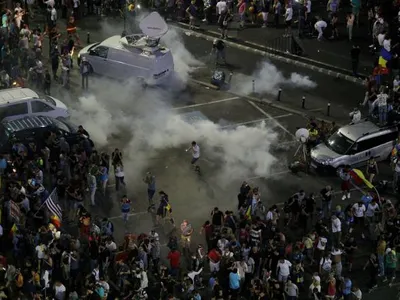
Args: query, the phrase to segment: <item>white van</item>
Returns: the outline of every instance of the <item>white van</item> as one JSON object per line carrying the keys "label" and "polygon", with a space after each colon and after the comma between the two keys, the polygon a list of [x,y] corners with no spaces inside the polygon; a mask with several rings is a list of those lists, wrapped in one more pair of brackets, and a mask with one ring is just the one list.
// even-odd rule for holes
{"label": "white van", "polygon": [[59,100],[49,96],[40,97],[35,91],[27,88],[13,88],[9,89],[0,90],[0,121],[5,119],[10,120],[17,119],[26,116],[47,116],[55,118],[69,118],[69,113],[67,107],[64,103]]}
{"label": "white van", "polygon": [[134,34],[123,37],[119,35],[113,36],[100,43],[94,43],[82,49],[78,55],[78,65],[84,57],[89,63],[91,71],[97,74],[119,80],[126,80],[133,77],[139,78],[149,84],[162,84],[174,70],[174,64],[172,55],[170,49],[160,46],[159,43],[160,38],[168,31],[168,27],[163,18],[157,12],[153,12],[141,21],[139,25],[143,34]]}

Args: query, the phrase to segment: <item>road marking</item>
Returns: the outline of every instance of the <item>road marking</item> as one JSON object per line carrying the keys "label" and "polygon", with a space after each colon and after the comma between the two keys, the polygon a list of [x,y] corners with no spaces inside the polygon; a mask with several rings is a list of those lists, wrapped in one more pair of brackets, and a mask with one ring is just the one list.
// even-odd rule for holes
{"label": "road marking", "polygon": [[232,101],[239,99],[241,98],[239,97],[230,97],[232,98],[228,98],[217,100],[204,103],[200,103],[191,105],[184,106],[171,108],[173,109],[171,110],[177,110],[191,108],[199,107],[204,106],[211,105],[219,103],[227,102]]}
{"label": "road marking", "polygon": [[[246,125],[262,122],[264,121],[273,120],[270,118],[261,118],[263,119],[259,119],[243,122],[235,123],[223,126],[221,126],[222,129],[227,128]],[[287,114],[286,114],[273,117],[273,119],[278,119],[292,116],[294,114],[289,114],[291,113]]]}
{"label": "road marking", "polygon": [[[128,214],[128,217],[133,216],[144,215],[150,213],[147,211],[142,211],[144,212],[140,212],[132,213]],[[118,219],[122,218],[122,214],[118,216],[109,217],[108,219],[111,220]]]}
{"label": "road marking", "polygon": [[292,133],[285,127],[277,121],[274,118],[274,117],[269,114],[264,110],[257,105],[252,101],[248,100],[247,100],[246,101],[261,113],[268,118],[271,119],[275,120],[276,125],[286,132],[287,133],[293,137],[295,137],[293,133]]}

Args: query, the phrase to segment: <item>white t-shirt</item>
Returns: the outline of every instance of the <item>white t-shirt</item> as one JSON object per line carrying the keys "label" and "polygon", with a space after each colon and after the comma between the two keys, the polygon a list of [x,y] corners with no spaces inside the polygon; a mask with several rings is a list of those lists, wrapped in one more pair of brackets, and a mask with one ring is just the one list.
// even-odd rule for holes
{"label": "white t-shirt", "polygon": [[62,284],[59,286],[56,285],[54,288],[55,292],[55,299],[60,300],[65,299],[66,287]]}
{"label": "white t-shirt", "polygon": [[358,203],[355,203],[353,206],[354,216],[357,217],[364,217],[364,214],[366,210],[365,206],[363,203],[360,207]]}
{"label": "white t-shirt", "polygon": [[285,15],[285,21],[291,21],[293,16],[293,9],[290,7],[289,6],[286,10]]}
{"label": "white t-shirt", "polygon": [[117,250],[117,247],[115,242],[110,242],[112,243],[106,244],[106,248],[110,251],[112,252]]}
{"label": "white t-shirt", "polygon": [[51,21],[55,22],[57,19],[57,12],[55,8],[53,7],[51,11]]}
{"label": "white t-shirt", "polygon": [[282,276],[288,276],[290,273],[290,268],[292,265],[288,260],[284,260],[284,262],[279,261],[277,265],[277,268],[279,268],[279,274]]}
{"label": "white t-shirt", "polygon": [[379,207],[378,203],[372,204],[371,202],[368,206],[367,210],[365,214],[365,215],[369,217],[373,217],[374,216],[376,211],[378,211]]}
{"label": "white t-shirt", "polygon": [[383,44],[383,48],[389,52],[391,51],[391,40],[385,39],[384,38]]}
{"label": "white t-shirt", "polygon": [[78,0],[73,0],[73,6],[74,8],[78,8],[80,3],[80,1]]}
{"label": "white t-shirt", "polygon": [[393,84],[393,89],[394,91],[398,91],[400,86],[400,80],[394,79]]}
{"label": "white t-shirt", "polygon": [[331,253],[332,256],[336,256],[344,254],[343,253],[343,251],[339,249],[335,250],[334,249]]}
{"label": "white t-shirt", "polygon": [[325,250],[327,242],[327,238],[323,237],[320,237],[318,241],[317,248],[320,250]]}
{"label": "white t-shirt", "polygon": [[46,246],[44,245],[38,245],[37,247],[36,245],[35,251],[36,249],[38,259],[43,259],[45,255]]}
{"label": "white t-shirt", "polygon": [[53,0],[50,0],[43,2],[48,6],[52,8],[55,6],[55,1]]}
{"label": "white t-shirt", "polygon": [[380,46],[384,45],[383,44],[383,42],[385,38],[385,34],[381,33],[379,35],[378,33],[377,39]]}
{"label": "white t-shirt", "polygon": [[327,27],[327,23],[325,21],[321,20],[317,22],[316,21],[315,26],[321,28],[325,28]]}
{"label": "white t-shirt", "polygon": [[3,236],[3,228],[1,224],[0,227],[0,237]]}
{"label": "white t-shirt", "polygon": [[337,232],[341,232],[341,222],[339,218],[335,218],[337,219],[332,220],[332,231],[333,233]]}
{"label": "white t-shirt", "polygon": [[311,4],[312,6],[311,0],[308,0],[306,3],[307,13],[311,13]]}
{"label": "white t-shirt", "polygon": [[332,267],[332,260],[329,258],[323,258],[325,257],[321,258],[320,265],[321,266],[323,270],[328,271],[330,271]]}
{"label": "white t-shirt", "polygon": [[196,145],[192,147],[192,154],[193,158],[199,158],[200,156],[200,149],[199,145],[196,144]]}
{"label": "white t-shirt", "polygon": [[362,298],[362,293],[360,289],[356,290],[358,291],[353,292],[354,297],[355,295],[356,300],[361,300]]}
{"label": "white t-shirt", "polygon": [[228,4],[224,1],[219,1],[216,5],[217,10],[218,14],[219,15],[227,11],[228,10],[227,5]]}

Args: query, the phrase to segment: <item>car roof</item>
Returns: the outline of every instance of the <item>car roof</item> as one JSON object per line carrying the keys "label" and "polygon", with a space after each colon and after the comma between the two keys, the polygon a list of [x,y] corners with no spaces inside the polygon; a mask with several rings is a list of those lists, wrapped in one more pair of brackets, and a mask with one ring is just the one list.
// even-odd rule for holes
{"label": "car roof", "polygon": [[129,51],[121,44],[120,39],[121,41],[121,36],[119,35],[115,35],[106,39],[102,42],[99,45],[111,48],[118,49],[124,51]]}
{"label": "car roof", "polygon": [[349,139],[353,141],[356,141],[365,136],[370,135],[374,133],[384,132],[386,130],[390,130],[391,127],[380,127],[370,121],[364,121],[353,124],[345,125],[339,129],[339,132]]}
{"label": "car roof", "polygon": [[12,132],[16,132],[28,129],[38,128],[42,127],[46,127],[54,124],[54,119],[50,117],[44,116],[28,116],[30,117],[25,117],[13,120],[5,121],[1,122],[7,131]]}
{"label": "car roof", "polygon": [[0,105],[17,102],[28,99],[37,98],[39,98],[39,95],[34,91],[30,89],[26,88],[10,88],[12,89],[8,89],[2,90],[0,92]]}

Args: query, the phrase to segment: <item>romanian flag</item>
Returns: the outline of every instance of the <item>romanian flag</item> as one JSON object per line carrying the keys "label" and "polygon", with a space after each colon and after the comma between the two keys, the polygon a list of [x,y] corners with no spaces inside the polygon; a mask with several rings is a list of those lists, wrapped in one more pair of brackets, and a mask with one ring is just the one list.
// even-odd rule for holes
{"label": "romanian flag", "polygon": [[373,189],[374,187],[374,185],[366,179],[363,173],[363,172],[358,169],[352,169],[349,173],[351,177],[356,184],[365,184],[368,188]]}
{"label": "romanian flag", "polygon": [[10,231],[10,237],[11,239],[14,235],[15,234],[17,233],[18,229],[17,225],[14,223]]}
{"label": "romanian flag", "polygon": [[250,220],[252,219],[251,215],[251,211],[252,207],[250,204],[247,209],[245,214],[245,218],[246,220]]}
{"label": "romanian flag", "polygon": [[392,58],[392,54],[383,47],[382,47],[378,61],[378,65],[382,67],[383,68],[387,68],[387,64]]}
{"label": "romanian flag", "polygon": [[50,219],[52,224],[58,229],[61,227],[61,222],[60,218],[59,218],[55,215],[53,215]]}

